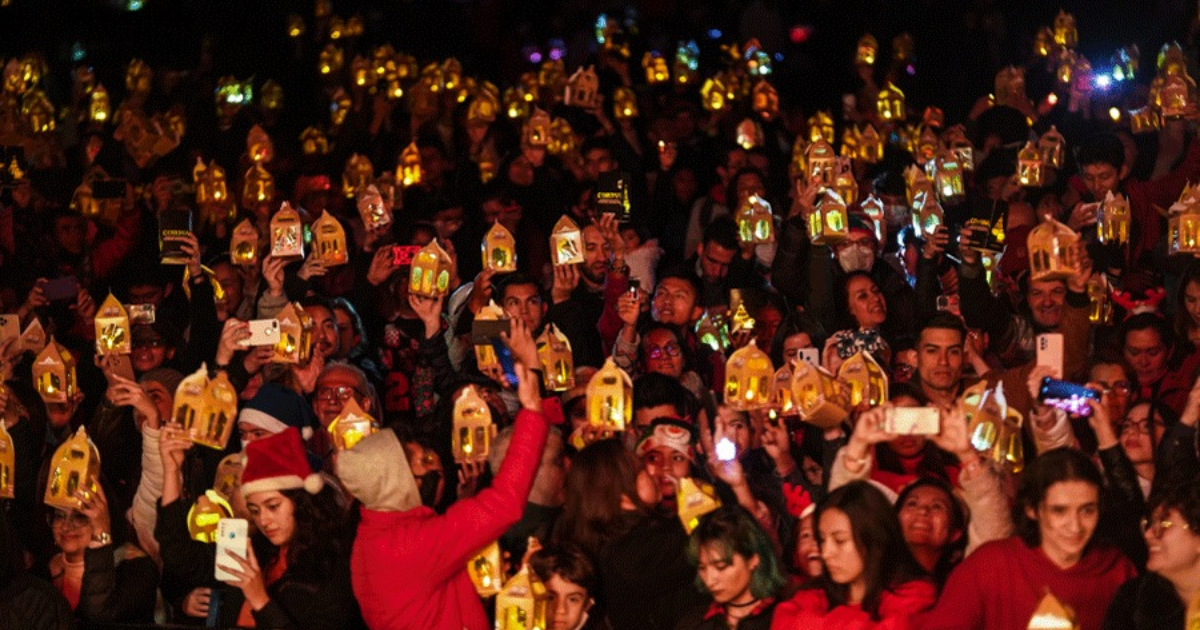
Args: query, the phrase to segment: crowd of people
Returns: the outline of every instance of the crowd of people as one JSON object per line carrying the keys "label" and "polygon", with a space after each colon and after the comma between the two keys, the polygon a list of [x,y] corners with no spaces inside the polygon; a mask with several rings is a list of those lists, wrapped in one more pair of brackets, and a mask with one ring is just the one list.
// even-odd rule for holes
{"label": "crowd of people", "polygon": [[[1183,629],[1200,625],[1200,263],[1200,144],[1190,50],[1166,44],[1156,63],[1092,67],[1077,54],[1073,19],[1061,13],[1021,67],[1004,69],[962,122],[903,90],[912,71],[912,40],[863,38],[847,55],[859,83],[836,117],[780,102],[761,43],[735,42],[721,49],[719,69],[691,65],[694,46],[639,60],[631,25],[601,15],[588,61],[596,80],[547,59],[502,91],[451,60],[423,60],[355,44],[353,30],[319,1],[302,54],[312,93],[129,64],[125,90],[102,88],[86,65],[63,72],[35,51],[4,66],[0,130],[0,629],[173,624],[214,627],[522,630],[825,629]],[[194,420],[196,379],[207,383],[200,413],[223,408],[222,386],[237,394],[232,432]],[[213,540],[238,518],[249,527],[243,553]],[[491,423],[475,433],[467,405]]]}

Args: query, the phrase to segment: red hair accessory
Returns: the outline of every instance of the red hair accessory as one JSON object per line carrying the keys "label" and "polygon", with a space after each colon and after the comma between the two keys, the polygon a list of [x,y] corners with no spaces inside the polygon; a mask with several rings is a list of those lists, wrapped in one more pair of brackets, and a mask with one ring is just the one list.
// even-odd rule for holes
{"label": "red hair accessory", "polygon": [[1161,286],[1145,291],[1145,300],[1133,300],[1131,293],[1120,291],[1112,291],[1112,301],[1126,310],[1126,318],[1143,313],[1150,313],[1159,314],[1158,305],[1166,296],[1166,291]]}
{"label": "red hair accessory", "polygon": [[785,482],[782,486],[787,512],[795,518],[802,518],[813,510],[815,506],[811,496],[803,487]]}

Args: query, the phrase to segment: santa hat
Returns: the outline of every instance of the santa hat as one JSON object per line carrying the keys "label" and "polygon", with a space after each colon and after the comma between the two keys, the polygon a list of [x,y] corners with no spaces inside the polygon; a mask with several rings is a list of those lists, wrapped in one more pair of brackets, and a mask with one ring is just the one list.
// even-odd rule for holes
{"label": "santa hat", "polygon": [[317,494],[323,487],[323,481],[320,475],[314,472],[309,464],[299,432],[292,426],[279,433],[246,444],[240,491],[244,497],[262,491],[279,491],[303,488],[308,494]]}
{"label": "santa hat", "polygon": [[658,447],[665,447],[683,454],[691,460],[693,456],[694,429],[690,424],[680,418],[670,417],[654,419],[637,446],[636,453],[641,456]]}
{"label": "santa hat", "polygon": [[304,439],[309,439],[317,422],[312,408],[300,394],[275,383],[269,383],[262,386],[239,414],[238,423],[243,422],[273,433],[279,433],[290,427],[296,428]]}

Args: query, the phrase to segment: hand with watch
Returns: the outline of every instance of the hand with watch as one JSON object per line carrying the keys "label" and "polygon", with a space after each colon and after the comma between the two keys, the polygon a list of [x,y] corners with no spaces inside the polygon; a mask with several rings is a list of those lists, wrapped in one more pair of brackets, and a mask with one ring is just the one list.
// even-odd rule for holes
{"label": "hand with watch", "polygon": [[112,544],[110,515],[106,497],[100,484],[96,479],[92,478],[91,485],[95,490],[94,492],[85,488],[77,491],[75,495],[79,502],[79,512],[88,517],[92,532],[92,536],[88,546],[89,549],[98,549]]}

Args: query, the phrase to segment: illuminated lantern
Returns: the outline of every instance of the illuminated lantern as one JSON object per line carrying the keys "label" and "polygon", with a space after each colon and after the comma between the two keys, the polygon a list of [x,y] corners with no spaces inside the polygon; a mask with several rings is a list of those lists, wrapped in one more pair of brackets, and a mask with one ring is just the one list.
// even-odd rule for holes
{"label": "illuminated lantern", "polygon": [[1129,201],[1123,194],[1109,191],[1100,206],[1097,224],[1097,237],[1100,242],[1106,244],[1124,244],[1128,241],[1131,224],[1131,213]]}
{"label": "illuminated lantern", "polygon": [[[474,350],[478,369],[488,368],[499,365],[498,359],[495,353],[495,348],[489,343],[484,344],[474,344]],[[499,321],[507,319],[506,313],[493,301],[489,301],[488,305],[481,308],[479,312],[475,315],[475,321]]]}
{"label": "illuminated lantern", "polygon": [[821,367],[800,361],[793,365],[792,399],[802,419],[823,429],[835,428],[849,416],[846,386]]}
{"label": "illuminated lantern", "polygon": [[391,223],[392,219],[391,214],[385,207],[382,195],[373,183],[358,191],[357,208],[366,229],[371,230],[376,230]]}
{"label": "illuminated lantern", "polygon": [[495,630],[544,630],[549,627],[547,620],[547,607],[549,598],[545,586],[532,572],[528,566],[522,566],[519,572],[506,582],[496,598]]}
{"label": "illuminated lantern", "polygon": [[965,188],[961,165],[951,152],[947,151],[935,160],[934,185],[940,199],[947,204],[953,204],[961,201],[965,194]]}
{"label": "illuminated lantern", "polygon": [[1009,472],[1018,473],[1023,467],[1024,459],[1021,429],[1023,422],[1021,414],[1007,405],[1002,383],[998,383],[994,390],[986,390],[986,380],[965,389],[959,403],[968,424],[968,438],[973,448]]}
{"label": "illuminated lantern", "polygon": [[149,67],[144,61],[135,58],[131,60],[127,68],[125,79],[126,88],[131,97],[136,97],[139,101],[145,98],[151,90],[152,72]]}
{"label": "illuminated lantern", "polygon": [[860,203],[860,210],[871,224],[876,236],[878,242],[885,242],[887,233],[887,221],[886,212],[883,203],[873,193]]}
{"label": "illuminated lantern", "polygon": [[365,156],[355,153],[347,159],[342,178],[343,193],[347,199],[354,198],[359,190],[374,183],[374,170],[371,161]]}
{"label": "illuminated lantern", "polygon": [[56,449],[50,461],[49,472],[43,503],[53,508],[69,511],[79,510],[82,502],[76,497],[76,493],[81,490],[86,494],[94,494],[98,492],[97,480],[100,474],[100,455],[82,425],[76,432]]}
{"label": "illuminated lantern", "polygon": [[833,185],[836,173],[837,158],[831,145],[822,138],[819,138],[809,145],[806,152],[807,176],[809,185],[829,186]]}
{"label": "illuminated lantern", "polygon": [[[548,59],[541,64],[536,76],[536,82],[540,95],[542,89],[552,96],[555,101],[562,101],[566,99],[570,80],[565,77],[565,67],[562,59]],[[584,69],[580,66],[571,78],[581,78],[586,84],[590,84],[592,77],[587,77]],[[594,95],[599,93],[598,77],[591,91]],[[591,102],[578,104],[582,107],[591,107]],[[581,88],[586,90],[589,86],[585,85]],[[573,105],[569,101],[564,104]],[[593,70],[589,65],[588,70]],[[595,75],[594,70],[590,74]]]}
{"label": "illuminated lantern", "polygon": [[756,322],[749,314],[746,309],[744,301],[738,301],[737,306],[731,319],[731,333],[735,334],[744,331],[748,332],[753,330]]}
{"label": "illuminated lantern", "polygon": [[302,259],[304,255],[304,241],[302,235],[302,227],[299,215],[285,200],[270,221],[271,247],[270,253],[271,257],[293,260]]}
{"label": "illuminated lantern", "polygon": [[924,170],[915,165],[911,165],[905,169],[903,173],[906,183],[906,195],[910,206],[915,206],[919,195],[924,193],[928,196],[936,196],[936,191],[932,181],[929,180]]}
{"label": "illuminated lantern", "polygon": [[345,21],[340,17],[335,15],[330,18],[328,35],[331,40],[340,40],[345,34]]}
{"label": "illuminated lantern", "polygon": [[314,321],[303,308],[293,302],[288,302],[276,317],[279,321],[279,339],[273,347],[274,351],[271,361],[277,363],[303,364],[307,362],[310,356],[313,343],[313,333]]}
{"label": "illuminated lantern", "polygon": [[633,396],[632,383],[628,374],[614,364],[610,356],[605,362],[604,366],[592,377],[587,386],[588,424],[596,430],[614,432],[623,431],[632,417],[632,400]]}
{"label": "illuminated lantern", "polygon": [[1038,147],[1042,159],[1043,165],[1050,168],[1061,169],[1063,164],[1063,159],[1065,144],[1065,140],[1061,133],[1053,126],[1041,136],[1038,141]]}
{"label": "illuminated lantern", "polygon": [[1067,226],[1048,216],[1029,233],[1027,244],[1030,262],[1031,281],[1066,280],[1076,273],[1070,253],[1071,246],[1078,240],[1079,236]]}
{"label": "illuminated lantern", "polygon": [[489,407],[472,384],[463,388],[454,403],[453,418],[452,453],[457,464],[486,461],[490,450],[490,444],[495,434],[495,427]]}
{"label": "illuminated lantern", "polygon": [[373,82],[372,68],[369,60],[360,55],[356,55],[351,61],[350,72],[351,81],[358,87],[363,87],[367,86],[369,82]]}
{"label": "illuminated lantern", "polygon": [[502,579],[501,569],[502,570],[500,550],[498,541],[494,541],[469,560],[467,566],[467,572],[479,596],[484,598],[491,597],[499,593]]}
{"label": "illuminated lantern", "polygon": [[1075,48],[1078,43],[1078,34],[1074,16],[1061,9],[1054,21],[1053,30],[1053,38],[1056,45],[1068,48]]}
{"label": "illuminated lantern", "polygon": [[575,138],[574,133],[568,121],[563,118],[556,118],[552,120],[550,142],[546,148],[547,152],[553,155],[564,155],[575,150]]}
{"label": "illuminated lantern", "polygon": [[629,88],[625,87],[619,87],[614,90],[613,97],[613,110],[614,116],[618,121],[635,119],[639,116],[639,112],[637,100],[635,93]]}
{"label": "illuminated lantern", "polygon": [[642,63],[648,85],[657,85],[665,82],[669,80],[670,76],[666,60],[660,53],[651,51],[644,54]]}
{"label": "illuminated lantern", "polygon": [[484,269],[491,269],[497,272],[511,272],[516,271],[516,262],[515,239],[512,234],[497,220],[492,227],[486,234],[482,244],[483,265]]}
{"label": "illuminated lantern", "polygon": [[339,221],[332,216],[330,212],[326,211],[312,224],[313,242],[313,254],[327,267],[342,265],[348,263],[348,253],[345,230]]}
{"label": "illuminated lantern", "polygon": [[847,205],[852,205],[857,201],[859,189],[858,184],[855,178],[849,158],[838,158],[836,164],[836,174],[833,182],[832,187]]}
{"label": "illuminated lantern", "polygon": [[109,119],[110,111],[109,96],[107,91],[102,84],[97,84],[91,93],[89,105],[89,118],[94,122],[101,123],[105,122]]}
{"label": "illuminated lantern", "polygon": [[255,162],[253,166],[247,171],[244,177],[242,195],[242,203],[244,207],[251,208],[261,203],[267,203],[273,200],[275,193],[273,177],[259,162]]}
{"label": "illuminated lantern", "polygon": [[[1075,71],[1079,56],[1075,51],[1067,49],[1061,49],[1058,55],[1056,71],[1055,72],[1058,81],[1064,84],[1069,85],[1075,75]],[[1085,92],[1089,90],[1082,90]]]}
{"label": "illuminated lantern", "polygon": [[189,431],[189,437],[197,433],[196,429],[204,417],[207,402],[205,392],[209,382],[206,366],[202,365],[200,369],[181,380],[174,393],[172,416],[174,423]]}
{"label": "illuminated lantern", "polygon": [[343,35],[348,38],[358,37],[362,35],[364,28],[362,19],[359,15],[354,15],[346,20]]}
{"label": "illuminated lantern", "polygon": [[304,20],[301,16],[294,14],[290,14],[286,19],[286,32],[288,37],[294,39],[300,38],[305,33],[306,27]]}
{"label": "illuminated lantern", "polygon": [[877,113],[882,120],[889,121],[901,121],[906,117],[905,100],[905,94],[896,86],[892,82],[888,81],[880,90],[877,96]]}
{"label": "illuminated lantern", "polygon": [[857,45],[855,62],[862,65],[873,66],[875,63],[878,50],[878,43],[875,37],[868,33],[862,36],[858,41]]}
{"label": "illuminated lantern", "polygon": [[864,403],[871,407],[880,405],[888,400],[888,379],[884,371],[869,352],[860,350],[840,365],[837,378],[849,387],[849,406],[854,407]]}
{"label": "illuminated lantern", "polygon": [[535,107],[533,114],[527,122],[525,126],[525,143],[532,147],[545,147],[550,143],[552,123],[550,117],[545,111],[540,108]]}
{"label": "illuminated lantern", "polygon": [[448,292],[450,275],[453,265],[452,260],[435,238],[417,253],[412,262],[409,289],[410,294],[423,297],[437,298],[444,295]]}
{"label": "illuminated lantern", "polygon": [[736,136],[736,140],[737,144],[747,151],[763,144],[763,134],[761,129],[751,118],[746,118],[741,121],[737,127]]}
{"label": "illuminated lantern", "polygon": [[920,134],[917,143],[914,158],[918,164],[928,167],[929,163],[934,160],[941,151],[941,146],[940,142],[932,128],[924,125],[920,127]]}
{"label": "illuminated lantern", "polygon": [[76,369],[76,360],[70,352],[51,337],[49,341],[35,360],[32,370],[35,387],[43,400],[48,403],[67,403],[74,397],[77,390]]}
{"label": "illuminated lantern", "polygon": [[282,109],[284,101],[284,95],[282,87],[273,80],[268,80],[262,86],[260,92],[260,102],[265,109],[272,112],[278,112]]}
{"label": "illuminated lantern", "polygon": [[44,133],[55,130],[55,113],[53,105],[41,90],[32,90],[22,100],[21,111],[33,133]]}
{"label": "illuminated lantern", "polygon": [[808,130],[808,139],[810,143],[816,143],[822,140],[829,144],[833,144],[835,131],[833,120],[829,113],[824,111],[819,111],[807,120]]}
{"label": "illuminated lantern", "polygon": [[859,134],[858,139],[858,151],[857,158],[868,164],[875,164],[879,162],[883,159],[884,149],[884,143],[874,126],[868,123]]}
{"label": "illuminated lantern", "polygon": [[771,121],[778,117],[779,111],[779,99],[777,91],[767,80],[761,80],[754,87],[752,93],[752,103],[754,111],[767,121]]}
{"label": "illuminated lantern", "polygon": [[236,225],[231,238],[230,249],[231,262],[235,265],[246,266],[253,266],[258,264],[258,244],[259,236],[253,223],[248,217]]}
{"label": "illuminated lantern", "polygon": [[1034,51],[1035,55],[1042,57],[1048,57],[1054,44],[1054,37],[1053,33],[1049,27],[1043,27],[1035,34]]}
{"label": "illuminated lantern", "polygon": [[14,95],[18,95],[25,92],[29,87],[21,70],[19,61],[15,58],[9,60],[5,65],[3,71],[3,88],[6,93]]}
{"label": "illuminated lantern", "polygon": [[[47,342],[47,337],[43,327],[38,318],[34,317],[26,327],[20,336],[19,343],[22,351],[36,354],[40,354],[45,349]],[[10,398],[10,405],[16,399]]]}
{"label": "illuminated lantern", "polygon": [[129,354],[131,350],[131,334],[129,318],[125,307],[110,293],[96,312],[94,320],[97,353],[101,355],[120,354]]}
{"label": "illuminated lantern", "polygon": [[1200,255],[1200,202],[1197,198],[1197,191],[1187,184],[1178,201],[1169,208],[1169,245],[1171,254],[1185,253],[1194,255]]}
{"label": "illuminated lantern", "polygon": [[771,410],[781,415],[791,415],[794,411],[791,385],[793,374],[793,363],[785,360],[784,365],[777,370],[773,376],[771,384],[769,397]]}
{"label": "illuminated lantern", "polygon": [[1021,150],[1018,154],[1018,165],[1017,172],[1018,182],[1024,187],[1041,187],[1044,182],[1042,158],[1037,148],[1030,140]]}
{"label": "illuminated lantern", "polygon": [[758,409],[770,403],[770,389],[775,370],[768,355],[757,347],[755,340],[751,339],[749,344],[732,354],[726,364],[724,402],[735,409],[744,410]]}
{"label": "illuminated lantern", "polygon": [[1050,592],[1047,592],[1038,605],[1027,626],[1027,630],[1079,630],[1080,626],[1077,622],[1073,610],[1062,602]]}
{"label": "illuminated lantern", "polygon": [[1094,324],[1101,325],[1106,325],[1111,323],[1113,308],[1109,293],[1109,282],[1105,274],[1101,273],[1088,280],[1087,291],[1089,299],[1089,321]]}
{"label": "illuminated lantern", "polygon": [[1174,74],[1165,78],[1160,94],[1162,117],[1167,120],[1189,117],[1196,112],[1196,105],[1194,96],[1195,84],[1190,78],[1182,74]]}
{"label": "illuminated lantern", "polygon": [[472,100],[468,108],[468,123],[474,125],[486,125],[495,121],[499,107],[499,103],[495,95],[486,90],[481,90]]}
{"label": "illuminated lantern", "polygon": [[215,490],[210,489],[198,497],[188,512],[187,519],[188,532],[191,538],[196,541],[208,544],[212,544],[216,542],[219,523],[221,519],[235,517],[232,507],[225,498]]}
{"label": "illuminated lantern", "polygon": [[342,89],[338,88],[331,99],[330,106],[330,118],[331,124],[334,128],[338,127],[343,123],[349,112],[352,105],[351,97]]}
{"label": "illuminated lantern", "polygon": [[584,263],[582,234],[580,228],[569,216],[563,215],[554,226],[550,239],[550,248],[556,265]]}
{"label": "illuminated lantern", "polygon": [[809,217],[809,236],[813,244],[820,245],[834,244],[847,239],[849,218],[845,202],[835,190],[829,188],[822,199]]}
{"label": "illuminated lantern", "polygon": [[857,158],[859,153],[859,147],[860,135],[858,129],[852,125],[848,125],[843,131],[839,153],[840,157],[851,158]]}
{"label": "illuminated lantern", "polygon": [[331,149],[327,136],[323,130],[313,127],[308,127],[300,134],[301,147],[305,156],[320,155],[325,155],[329,153]]}
{"label": "illuminated lantern", "polygon": [[738,227],[739,237],[742,243],[751,244],[773,243],[775,239],[773,227],[773,216],[770,204],[764,199],[752,193],[741,204],[734,217]]}
{"label": "illuminated lantern", "polygon": [[204,391],[202,414],[198,423],[190,427],[190,437],[193,442],[220,451],[224,450],[235,426],[238,413],[238,392],[230,382],[224,372],[220,371],[217,376],[209,381]]}
{"label": "illuminated lantern", "polygon": [[485,184],[492,180],[498,172],[499,168],[499,158],[493,146],[489,144],[485,144],[479,153],[477,164],[480,174],[481,183]]}
{"label": "illuminated lantern", "polygon": [[592,65],[585,68],[581,66],[571,76],[568,80],[564,95],[564,103],[569,106],[581,107],[587,109],[595,106],[599,95],[599,80]]}
{"label": "illuminated lantern", "polygon": [[420,153],[415,141],[412,141],[401,153],[396,173],[396,178],[401,184],[404,189],[420,183],[422,179],[422,170]]}
{"label": "illuminated lantern", "polygon": [[721,507],[721,503],[712,485],[688,476],[680,479],[676,498],[678,515],[685,530],[689,535],[699,526],[701,517]]}
{"label": "illuminated lantern", "polygon": [[198,205],[205,204],[222,204],[228,201],[228,193],[225,172],[223,168],[214,161],[210,162],[206,167],[201,158],[197,158],[197,163],[193,170],[193,176],[195,187],[196,202]]}
{"label": "illuminated lantern", "polygon": [[[14,480],[15,468],[15,446],[11,436],[7,431],[5,418],[0,418],[0,498],[9,499],[15,498],[15,484]],[[11,392],[7,392],[10,406],[14,399]]]}
{"label": "illuminated lantern", "polygon": [[702,104],[705,110],[711,112],[717,112],[723,110],[726,104],[726,87],[718,78],[714,77],[706,80],[701,89],[701,94]]}
{"label": "illuminated lantern", "polygon": [[807,151],[808,145],[802,136],[797,136],[793,144],[791,157],[788,167],[790,179],[804,181],[807,177]]}
{"label": "illuminated lantern", "polygon": [[378,431],[373,417],[364,412],[355,399],[352,397],[345,402],[342,410],[326,429],[329,434],[337,451],[352,449],[360,440]]}
{"label": "illuminated lantern", "polygon": [[939,226],[944,225],[944,212],[936,197],[926,192],[920,192],[914,201],[912,214],[914,228],[921,237],[927,239],[933,236]]}
{"label": "illuminated lantern", "polygon": [[344,55],[341,48],[332,43],[328,43],[319,54],[318,67],[319,73],[323,75],[332,75],[337,73],[342,68],[344,61]]}
{"label": "illuminated lantern", "polygon": [[537,340],[537,346],[539,362],[541,366],[545,388],[550,391],[565,391],[575,387],[573,357],[569,339],[556,328],[554,324],[550,324]]}
{"label": "illuminated lantern", "polygon": [[696,76],[699,65],[699,47],[693,39],[685,43],[679,41],[672,69],[676,83],[680,85],[688,85],[696,83]]}
{"label": "illuminated lantern", "polygon": [[1150,133],[1155,132],[1161,128],[1162,124],[1161,118],[1156,110],[1150,106],[1128,111],[1131,131],[1135,134]]}
{"label": "illuminated lantern", "polygon": [[713,351],[720,352],[728,345],[728,337],[729,333],[727,324],[723,317],[705,310],[695,325],[696,334],[701,343],[710,347]]}

